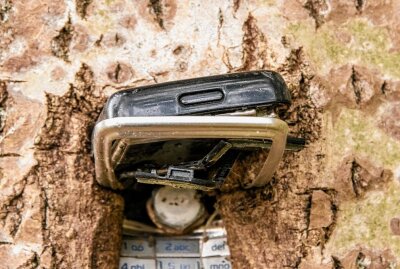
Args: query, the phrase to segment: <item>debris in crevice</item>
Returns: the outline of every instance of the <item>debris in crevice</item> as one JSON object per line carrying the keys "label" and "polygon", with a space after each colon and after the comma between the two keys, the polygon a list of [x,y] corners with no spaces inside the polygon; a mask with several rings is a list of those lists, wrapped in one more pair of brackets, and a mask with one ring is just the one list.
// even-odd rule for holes
{"label": "debris in crevice", "polygon": [[354,0],[355,6],[358,12],[361,13],[362,13],[363,10],[365,6],[367,0]]}
{"label": "debris in crevice", "polygon": [[92,3],[93,0],[76,0],[76,10],[78,14],[79,14],[81,18],[85,19],[87,14],[87,10],[88,6]]}
{"label": "debris in crevice", "polygon": [[148,6],[150,7],[151,11],[155,17],[155,20],[158,24],[161,29],[165,30],[163,16],[163,11],[162,0],[149,0],[149,4]]}
{"label": "debris in crevice", "polygon": [[325,21],[325,17],[327,12],[329,8],[327,1],[328,0],[307,0],[303,7],[309,11],[309,15],[314,19],[317,30]]}
{"label": "debris in crevice", "polygon": [[69,62],[69,54],[70,46],[72,39],[74,28],[71,21],[71,18],[69,17],[63,28],[60,30],[58,35],[52,39],[51,44],[51,50],[54,56],[58,57],[62,59],[67,62]]}

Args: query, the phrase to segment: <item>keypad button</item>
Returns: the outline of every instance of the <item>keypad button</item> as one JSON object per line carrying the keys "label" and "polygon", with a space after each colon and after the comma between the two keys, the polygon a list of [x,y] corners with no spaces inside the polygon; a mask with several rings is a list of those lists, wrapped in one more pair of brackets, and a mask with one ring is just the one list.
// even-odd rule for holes
{"label": "keypad button", "polygon": [[138,257],[154,257],[155,255],[155,251],[154,246],[151,246],[151,245],[147,239],[136,238],[134,239],[124,239],[122,245],[121,252],[121,256]]}
{"label": "keypad button", "polygon": [[158,238],[156,242],[156,250],[157,256],[166,257],[200,257],[199,239],[176,239],[178,240],[170,239]]}
{"label": "keypad button", "polygon": [[119,269],[156,269],[156,261],[153,259],[143,259],[126,257],[122,257],[120,258]]}

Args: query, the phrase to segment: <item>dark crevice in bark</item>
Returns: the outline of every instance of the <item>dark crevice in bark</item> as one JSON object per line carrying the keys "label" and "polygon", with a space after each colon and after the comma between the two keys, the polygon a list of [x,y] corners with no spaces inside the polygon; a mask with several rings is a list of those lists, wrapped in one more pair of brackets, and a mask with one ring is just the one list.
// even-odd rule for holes
{"label": "dark crevice in bark", "polygon": [[242,27],[244,33],[243,40],[242,45],[243,43],[243,58],[242,60],[243,64],[241,68],[241,70],[249,70],[251,65],[256,61],[256,57],[255,54],[257,47],[256,40],[259,34],[258,28],[256,24],[256,19],[252,16],[251,12],[247,18],[243,25],[243,29]]}
{"label": "dark crevice in bark", "polygon": [[6,121],[6,102],[8,98],[8,96],[7,85],[5,81],[0,80],[0,134],[1,134],[4,128]]}
{"label": "dark crevice in bark", "polygon": [[325,241],[326,243],[329,239],[336,225],[338,216],[339,206],[338,202],[336,200],[336,195],[335,197],[331,202],[331,210],[333,214],[332,213],[333,220],[332,218],[332,223],[329,227],[328,225],[325,235]]}
{"label": "dark crevice in bark", "polygon": [[98,47],[102,46],[101,45],[102,39],[103,41],[104,36],[102,33],[96,41],[95,41],[94,45]]}
{"label": "dark crevice in bark", "polygon": [[118,45],[121,40],[121,39],[118,33],[116,33],[114,38],[115,40],[115,44]]}
{"label": "dark crevice in bark", "polygon": [[361,269],[366,269],[366,266],[363,266],[363,264],[366,258],[366,254],[365,256],[364,253],[360,252],[357,257],[355,263],[356,266]]}
{"label": "dark crevice in bark", "polygon": [[355,160],[353,160],[351,164],[351,180],[353,192],[355,193],[356,197],[359,197],[360,195],[360,175],[359,177],[360,168],[361,168]]}
{"label": "dark crevice in bark", "polygon": [[334,256],[332,256],[333,265],[333,269],[345,269],[342,264],[340,260],[338,260],[340,259]]}
{"label": "dark crevice in bark", "polygon": [[260,40],[264,40],[263,35],[257,26],[257,22],[250,12],[247,18],[243,25],[242,29],[244,33],[242,43],[243,51],[242,62],[242,66],[235,71],[241,71],[250,70],[257,67],[257,60],[264,55],[257,55],[258,47]]}
{"label": "dark crevice in bark", "polygon": [[380,88],[382,94],[385,95],[386,95],[389,90],[389,87],[387,82],[385,81],[384,81]]}
{"label": "dark crevice in bark", "polygon": [[325,21],[323,13],[328,7],[326,1],[327,0],[309,0],[304,4],[304,8],[308,10],[309,11],[309,15],[314,19],[316,28],[318,29]]}
{"label": "dark crevice in bark", "polygon": [[305,211],[306,215],[306,232],[308,236],[308,234],[309,228],[311,215],[312,199],[312,191],[311,194],[308,195],[307,205],[304,211]]}
{"label": "dark crevice in bark", "polygon": [[32,269],[34,268],[38,268],[40,265],[40,259],[39,255],[35,252],[33,252],[33,256],[31,260],[30,265]]}
{"label": "dark crevice in bark", "polygon": [[[5,157],[21,157],[21,155],[16,153],[0,153],[0,158]],[[0,131],[1,133],[1,128]]]}
{"label": "dark crevice in bark", "polygon": [[40,260],[39,255],[35,252],[32,251],[32,256],[24,263],[16,268],[17,269],[34,269],[39,268],[40,264]]}
{"label": "dark crevice in bark", "polygon": [[221,31],[224,21],[224,17],[221,9],[220,7],[218,14],[218,22],[219,20],[218,28],[218,32],[217,45],[219,45],[221,35]]}
{"label": "dark crevice in bark", "polygon": [[120,74],[121,70],[121,66],[120,63],[117,63],[116,67],[115,68],[114,74],[114,78],[118,83]]}
{"label": "dark crevice in bark", "polygon": [[79,14],[81,18],[85,19],[87,14],[87,10],[88,6],[92,3],[93,0],[76,0],[76,10],[78,14]]}
{"label": "dark crevice in bark", "polygon": [[3,23],[7,22],[9,18],[9,14],[12,8],[12,1],[8,0],[5,0],[0,3],[0,24]]}
{"label": "dark crevice in bark", "polygon": [[163,11],[162,0],[149,0],[149,5],[148,5],[151,9],[151,11],[154,15],[155,16],[155,20],[161,29],[165,30],[163,16]]}
{"label": "dark crevice in bark", "polygon": [[366,3],[366,0],[354,0],[355,6],[358,12],[361,13],[363,10]]}
{"label": "dark crevice in bark", "polygon": [[52,39],[51,44],[51,50],[54,56],[55,56],[62,59],[67,62],[69,62],[69,52],[70,46],[72,39],[74,28],[71,21],[71,18],[69,17],[63,28],[60,30],[58,35]]}
{"label": "dark crevice in bark", "polygon": [[233,8],[234,12],[238,12],[236,11],[240,8],[241,2],[241,0],[233,0]]}
{"label": "dark crevice in bark", "polygon": [[351,83],[354,93],[355,97],[355,101],[357,105],[359,105],[362,99],[362,86],[360,85],[360,81],[359,74],[358,74],[353,65],[352,70],[351,78]]}
{"label": "dark crevice in bark", "polygon": [[42,226],[43,238],[47,238],[48,237],[46,233],[47,233],[48,223],[48,216],[49,204],[46,192],[46,189],[42,187],[41,190],[42,199],[43,203],[42,223]]}

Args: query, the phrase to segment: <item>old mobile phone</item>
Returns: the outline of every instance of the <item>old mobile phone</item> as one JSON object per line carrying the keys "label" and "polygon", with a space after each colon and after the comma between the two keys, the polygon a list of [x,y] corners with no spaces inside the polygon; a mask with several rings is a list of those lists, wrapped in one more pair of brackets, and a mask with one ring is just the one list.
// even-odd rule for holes
{"label": "old mobile phone", "polygon": [[113,94],[106,104],[93,132],[93,148],[97,181],[101,184],[116,189],[122,189],[133,182],[206,190],[218,188],[224,181],[237,157],[241,154],[259,149],[269,148],[269,153],[256,178],[244,187],[258,187],[268,183],[277,167],[285,149],[298,149],[305,145],[304,139],[287,138],[288,124],[277,117],[276,109],[287,109],[291,102],[289,91],[281,76],[274,71],[254,71],[213,76],[170,82],[120,91]]}

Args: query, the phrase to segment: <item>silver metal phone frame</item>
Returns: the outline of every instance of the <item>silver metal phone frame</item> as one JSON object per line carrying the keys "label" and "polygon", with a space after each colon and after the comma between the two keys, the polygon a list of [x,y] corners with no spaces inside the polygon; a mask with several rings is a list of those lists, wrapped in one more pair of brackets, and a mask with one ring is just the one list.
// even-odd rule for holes
{"label": "silver metal phone frame", "polygon": [[141,117],[121,117],[102,120],[96,124],[93,133],[93,149],[95,164],[96,179],[101,185],[115,189],[123,189],[123,185],[119,182],[115,176],[111,158],[112,154],[112,143],[117,140],[124,139],[128,139],[135,144],[149,143],[164,140],[168,140],[188,138],[226,138],[267,139],[272,141],[268,156],[259,173],[253,182],[245,186],[246,188],[263,186],[269,182],[273,175],[281,159],[285,149],[288,130],[287,123],[277,118],[271,117],[237,116],[153,116]]}

